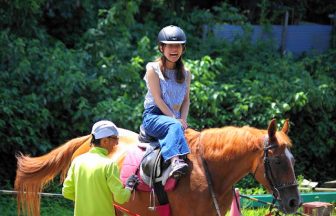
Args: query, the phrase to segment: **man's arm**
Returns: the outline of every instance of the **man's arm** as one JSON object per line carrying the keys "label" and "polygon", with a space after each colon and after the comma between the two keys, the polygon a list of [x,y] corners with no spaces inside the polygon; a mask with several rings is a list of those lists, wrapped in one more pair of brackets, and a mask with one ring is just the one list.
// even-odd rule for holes
{"label": "man's arm", "polygon": [[111,166],[107,174],[107,183],[113,195],[114,199],[114,201],[120,204],[122,204],[128,201],[131,195],[131,190],[125,188],[120,179],[120,175],[119,170],[117,164],[113,163],[111,163]]}
{"label": "man's arm", "polygon": [[72,163],[68,171],[67,176],[63,184],[62,193],[63,196],[68,199],[75,201],[75,188],[74,184],[73,165]]}

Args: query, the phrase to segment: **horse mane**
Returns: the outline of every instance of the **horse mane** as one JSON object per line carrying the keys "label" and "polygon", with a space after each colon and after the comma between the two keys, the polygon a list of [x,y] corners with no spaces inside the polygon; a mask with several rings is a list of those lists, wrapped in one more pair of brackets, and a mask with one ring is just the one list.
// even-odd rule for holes
{"label": "horse mane", "polygon": [[[186,133],[186,137],[189,142],[191,149],[196,150],[199,148],[203,149],[202,153],[205,158],[214,159],[212,160],[223,159],[223,157],[229,160],[236,156],[244,153],[248,151],[257,151],[262,149],[265,136],[267,135],[267,130],[263,130],[248,126],[241,127],[227,126],[222,128],[216,128],[206,129],[201,132],[193,131],[189,129]],[[276,137],[280,146],[286,146],[291,147],[291,140],[286,134],[281,131],[276,131]]]}
{"label": "horse mane", "polygon": [[78,148],[84,144],[90,145],[92,135],[88,135],[81,137],[75,138],[69,141],[45,155],[38,157],[31,157],[20,153],[17,157],[17,170],[15,184],[15,188],[18,192],[17,200],[18,202],[18,215],[20,215],[20,210],[24,213],[26,208],[28,215],[40,215],[40,193],[48,182],[50,182],[53,178],[59,174],[61,174],[60,182],[63,182],[69,168],[73,154]]}

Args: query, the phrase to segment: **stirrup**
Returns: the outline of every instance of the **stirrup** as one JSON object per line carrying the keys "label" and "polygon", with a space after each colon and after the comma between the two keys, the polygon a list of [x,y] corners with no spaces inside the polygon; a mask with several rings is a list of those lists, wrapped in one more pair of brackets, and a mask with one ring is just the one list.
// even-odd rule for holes
{"label": "stirrup", "polygon": [[180,160],[177,160],[173,162],[172,161],[171,167],[172,169],[169,175],[169,176],[174,178],[177,179],[181,178],[184,175],[188,172],[188,164],[184,162],[185,161],[178,159]]}

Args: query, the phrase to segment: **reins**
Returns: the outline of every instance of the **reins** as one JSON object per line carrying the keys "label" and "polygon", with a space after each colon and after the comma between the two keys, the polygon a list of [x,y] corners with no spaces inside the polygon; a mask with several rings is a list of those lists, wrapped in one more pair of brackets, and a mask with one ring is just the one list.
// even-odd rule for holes
{"label": "reins", "polygon": [[123,212],[130,216],[141,216],[138,214],[134,213],[127,209],[122,207],[119,205],[113,204],[116,209],[118,209],[118,210]]}
{"label": "reins", "polygon": [[208,185],[209,192],[212,198],[213,203],[217,214],[219,216],[221,216],[221,214],[219,206],[215,192],[213,188],[213,182],[210,171],[209,170],[207,163],[203,156],[204,150],[203,148],[200,148],[201,132],[199,135],[199,141],[197,146],[197,150],[200,151],[200,156],[202,163],[205,172],[206,178]]}

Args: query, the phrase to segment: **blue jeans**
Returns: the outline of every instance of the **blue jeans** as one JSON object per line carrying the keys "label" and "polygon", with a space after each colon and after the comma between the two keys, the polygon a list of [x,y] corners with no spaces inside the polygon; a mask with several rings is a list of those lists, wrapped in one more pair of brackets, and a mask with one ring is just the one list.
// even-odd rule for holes
{"label": "blue jeans", "polygon": [[190,153],[190,151],[184,136],[184,130],[181,123],[176,119],[167,116],[163,114],[159,108],[155,106],[145,109],[143,116],[143,125],[146,133],[151,136],[157,138],[161,147],[161,152],[163,157],[166,162],[174,156],[181,156]]}

